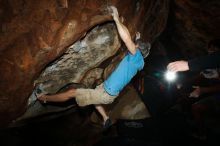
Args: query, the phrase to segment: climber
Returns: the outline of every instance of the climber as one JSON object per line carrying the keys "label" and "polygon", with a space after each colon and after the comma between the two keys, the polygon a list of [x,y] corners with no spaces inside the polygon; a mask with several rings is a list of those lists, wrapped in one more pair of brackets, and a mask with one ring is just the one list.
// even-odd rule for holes
{"label": "climber", "polygon": [[125,56],[116,68],[106,80],[94,89],[82,89],[84,88],[73,89],[73,88],[61,93],[50,95],[38,95],[38,99],[42,101],[59,102],[63,102],[68,100],[74,98],[79,106],[84,106],[94,104],[96,108],[103,117],[103,121],[104,129],[108,127],[112,124],[104,109],[100,104],[109,104],[113,102],[115,98],[119,95],[120,91],[128,84],[138,71],[142,70],[144,66],[144,58],[148,56],[151,47],[150,43],[143,43],[140,39],[140,33],[136,33],[136,45],[133,41],[127,27],[123,25],[120,21],[118,12],[116,7],[110,6],[108,9],[112,16],[118,30],[118,32],[121,38],[128,50],[127,54]]}

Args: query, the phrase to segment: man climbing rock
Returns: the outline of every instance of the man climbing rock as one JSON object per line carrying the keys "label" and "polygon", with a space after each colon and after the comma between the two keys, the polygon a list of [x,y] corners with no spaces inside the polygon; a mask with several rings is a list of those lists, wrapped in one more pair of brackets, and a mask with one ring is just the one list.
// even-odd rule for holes
{"label": "man climbing rock", "polygon": [[118,12],[116,7],[112,6],[108,8],[108,9],[111,14],[116,25],[120,36],[122,40],[125,44],[128,50],[127,54],[125,56],[114,71],[112,73],[105,81],[94,89],[86,89],[82,88],[76,89],[70,89],[64,92],[52,95],[38,95],[38,99],[42,101],[58,102],[62,102],[70,99],[75,98],[78,105],[80,106],[84,106],[93,104],[96,105],[96,108],[102,116],[104,121],[104,128],[106,128],[112,124],[104,109],[100,104],[109,104],[113,102],[115,98],[119,95],[120,91],[128,84],[138,71],[142,70],[144,66],[144,58],[149,55],[150,47],[150,43],[143,43],[140,39],[140,33],[136,33],[136,45],[132,40],[131,36],[127,28],[120,21]]}

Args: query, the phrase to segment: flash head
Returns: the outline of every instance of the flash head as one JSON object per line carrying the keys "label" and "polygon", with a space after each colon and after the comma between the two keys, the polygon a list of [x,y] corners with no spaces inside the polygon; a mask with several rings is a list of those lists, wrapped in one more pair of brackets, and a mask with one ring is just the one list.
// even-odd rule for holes
{"label": "flash head", "polygon": [[165,74],[165,79],[170,82],[174,81],[176,78],[176,72],[168,71],[166,71]]}

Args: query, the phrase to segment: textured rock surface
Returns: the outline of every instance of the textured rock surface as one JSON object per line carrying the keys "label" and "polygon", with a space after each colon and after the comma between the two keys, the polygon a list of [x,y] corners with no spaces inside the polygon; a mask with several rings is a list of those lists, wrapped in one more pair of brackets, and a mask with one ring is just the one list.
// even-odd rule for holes
{"label": "textured rock surface", "polygon": [[33,84],[45,67],[54,60],[62,55],[68,47],[81,38],[85,36],[88,31],[95,26],[112,19],[105,11],[106,6],[114,4],[118,9],[120,14],[125,18],[125,23],[133,35],[135,31],[140,31],[145,39],[153,42],[163,30],[166,24],[168,12],[168,0],[110,0],[106,1],[96,0],[79,0],[75,1],[69,0],[67,5],[62,3],[62,0],[38,0],[23,0],[19,1],[15,0],[0,0],[0,74],[0,126],[18,117],[25,112],[28,102],[28,98],[31,94],[34,87]]}
{"label": "textured rock surface", "polygon": [[[117,31],[113,23],[108,23],[96,27],[89,31],[85,37],[71,45],[63,55],[56,60],[49,64],[39,77],[35,82],[36,86],[40,89],[46,94],[52,94],[56,93],[67,86],[71,83],[80,83],[84,85],[88,88],[93,88],[99,80],[102,80],[103,68],[95,68],[105,60],[111,56],[117,51],[120,46],[119,37],[118,39]],[[47,104],[43,104],[38,101],[35,95],[35,89],[29,98],[28,107],[26,111],[22,116],[15,120],[14,124],[17,125],[18,122],[22,122],[25,123],[25,120],[38,116],[43,115],[50,113],[64,111],[71,108],[76,106],[73,101],[68,104]]]}
{"label": "textured rock surface", "polygon": [[[55,61],[44,70],[40,76],[36,81],[36,83],[42,83],[45,91],[48,93],[56,93],[60,88],[69,83],[80,83],[84,76],[87,71],[99,65],[105,60],[115,54],[120,46],[119,37],[118,39],[117,30],[114,24],[110,23],[112,24],[107,24],[93,28],[86,36],[86,37],[70,46],[66,52],[59,59]],[[84,84],[88,87],[90,85]]]}

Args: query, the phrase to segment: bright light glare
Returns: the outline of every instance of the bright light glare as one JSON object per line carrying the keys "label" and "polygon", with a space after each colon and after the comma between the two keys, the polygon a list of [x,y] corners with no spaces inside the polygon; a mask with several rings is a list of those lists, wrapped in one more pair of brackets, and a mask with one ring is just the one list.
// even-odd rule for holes
{"label": "bright light glare", "polygon": [[167,81],[174,81],[176,78],[176,73],[174,72],[168,71],[165,73],[165,77]]}

